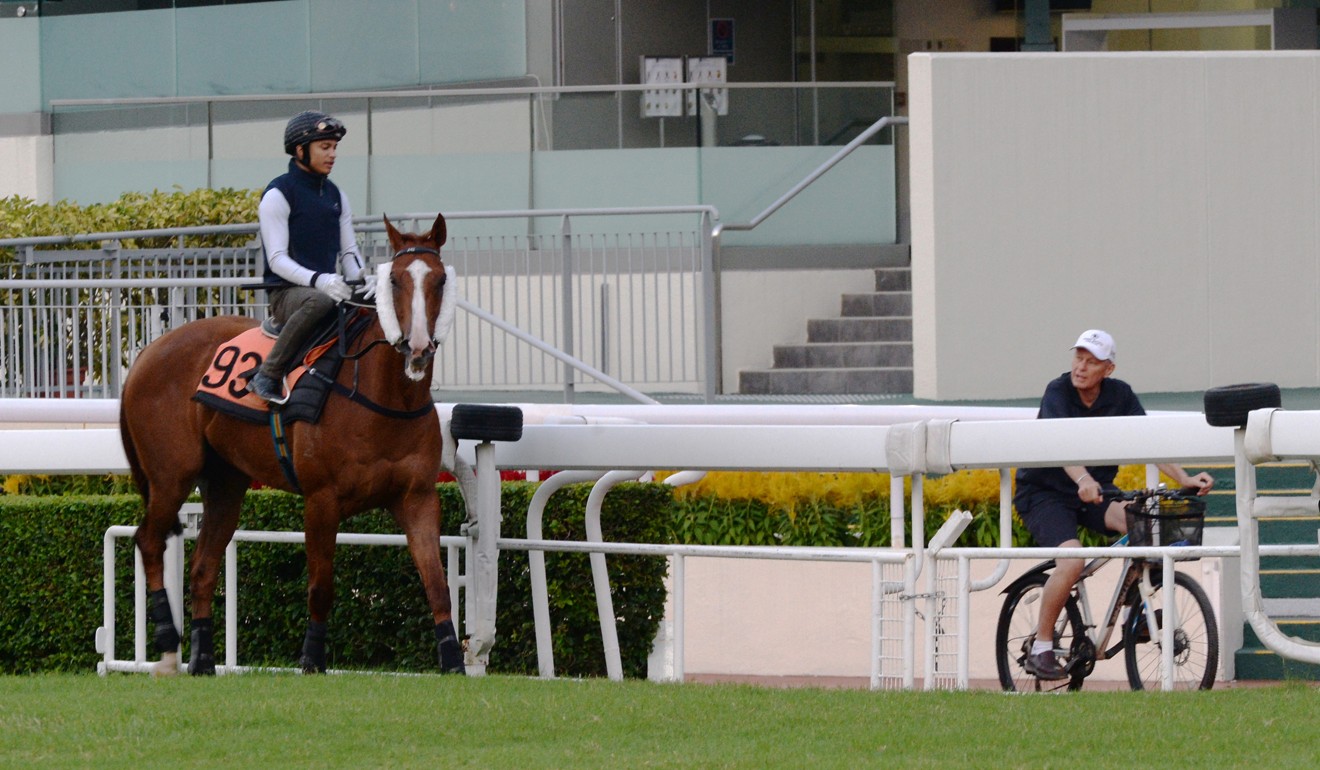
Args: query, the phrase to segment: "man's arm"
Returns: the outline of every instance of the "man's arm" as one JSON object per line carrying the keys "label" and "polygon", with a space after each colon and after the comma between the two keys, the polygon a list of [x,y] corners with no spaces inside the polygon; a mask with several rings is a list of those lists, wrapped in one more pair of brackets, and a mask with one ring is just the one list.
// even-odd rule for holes
{"label": "man's arm", "polygon": [[1157,464],[1160,471],[1171,478],[1183,489],[1195,489],[1198,495],[1207,495],[1214,486],[1214,479],[1210,474],[1203,472],[1194,476],[1188,475],[1181,465],[1175,463]]}

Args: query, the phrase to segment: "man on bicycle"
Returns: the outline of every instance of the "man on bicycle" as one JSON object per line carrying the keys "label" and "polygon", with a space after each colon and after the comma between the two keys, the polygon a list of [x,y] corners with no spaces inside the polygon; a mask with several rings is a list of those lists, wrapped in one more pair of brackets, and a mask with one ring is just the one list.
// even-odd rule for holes
{"label": "man on bicycle", "polygon": [[[1017,471],[1014,506],[1039,547],[1080,547],[1078,526],[1112,536],[1127,532],[1124,503],[1113,501],[1105,503],[1104,494],[1118,492],[1113,483],[1118,466],[1069,466],[1058,468],[1025,468]],[[1110,376],[1115,368],[1115,347],[1113,337],[1103,330],[1086,330],[1074,344],[1071,370],[1048,383],[1039,408],[1038,419],[1145,415],[1144,409],[1129,384]],[[1083,559],[1060,559],[1043,588],[1038,625],[1032,649],[1024,665],[1027,672],[1043,680],[1059,680],[1069,676],[1054,656],[1054,625],[1084,565]],[[1183,488],[1196,489],[1202,496],[1212,489],[1215,480],[1205,472],[1190,477],[1179,464],[1159,464],[1159,469]]]}

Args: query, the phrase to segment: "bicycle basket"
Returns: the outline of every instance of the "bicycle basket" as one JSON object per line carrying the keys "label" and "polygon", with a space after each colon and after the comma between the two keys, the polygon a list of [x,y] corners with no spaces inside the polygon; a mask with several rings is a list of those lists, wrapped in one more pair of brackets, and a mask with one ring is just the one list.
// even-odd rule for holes
{"label": "bicycle basket", "polygon": [[1204,524],[1205,504],[1201,498],[1186,498],[1162,499],[1153,496],[1142,501],[1134,502],[1125,507],[1129,542],[1130,546],[1197,546],[1201,544]]}

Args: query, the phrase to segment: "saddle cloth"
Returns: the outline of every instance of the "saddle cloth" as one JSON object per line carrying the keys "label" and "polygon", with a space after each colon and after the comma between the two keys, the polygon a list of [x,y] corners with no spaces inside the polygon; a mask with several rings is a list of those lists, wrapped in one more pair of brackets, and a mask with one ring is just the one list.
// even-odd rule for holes
{"label": "saddle cloth", "polygon": [[[332,315],[329,339],[322,334],[313,335],[313,342],[299,359],[299,364],[285,376],[290,395],[288,401],[282,405],[269,404],[246,390],[248,381],[256,372],[274,345],[274,339],[270,331],[259,327],[252,328],[219,345],[193,396],[193,400],[238,419],[257,424],[266,424],[269,420],[269,409],[279,408],[286,423],[301,420],[311,423],[317,422],[342,362]],[[346,336],[350,341],[365,329],[367,316],[361,312],[348,324]]]}

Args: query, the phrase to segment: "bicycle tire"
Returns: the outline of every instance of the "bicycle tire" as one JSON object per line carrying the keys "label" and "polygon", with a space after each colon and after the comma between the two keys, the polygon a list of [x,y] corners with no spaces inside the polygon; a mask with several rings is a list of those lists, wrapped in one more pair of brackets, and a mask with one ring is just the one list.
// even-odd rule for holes
{"label": "bicycle tire", "polygon": [[1277,385],[1269,383],[1246,383],[1211,388],[1206,391],[1203,398],[1205,418],[1211,426],[1245,428],[1248,415],[1254,409],[1281,408],[1281,392]]}
{"label": "bicycle tire", "polygon": [[[1091,667],[1083,664],[1066,679],[1055,681],[1042,681],[1025,671],[1024,662],[1036,632],[1040,594],[1049,575],[1042,572],[1008,588],[996,627],[995,652],[1000,685],[1004,691],[1025,691],[1056,692],[1080,690],[1084,680]],[[1086,635],[1081,613],[1075,598],[1070,595],[1060,616],[1061,622],[1056,623],[1056,650],[1067,649],[1067,654],[1056,653],[1060,664],[1066,667],[1073,657],[1072,652],[1082,646],[1091,647]]]}
{"label": "bicycle tire", "polygon": [[[1177,608],[1178,626],[1175,630],[1174,673],[1174,690],[1211,689],[1215,681],[1219,658],[1219,636],[1213,608],[1205,592],[1198,582],[1189,575],[1179,572],[1175,576],[1175,603]],[[1154,591],[1152,599],[1156,606],[1157,636],[1152,641],[1141,606],[1140,587],[1134,584],[1130,589],[1125,601],[1128,610],[1123,623],[1124,654],[1129,683],[1132,690],[1161,689],[1162,632],[1164,612],[1162,570],[1152,567],[1151,578]]]}

